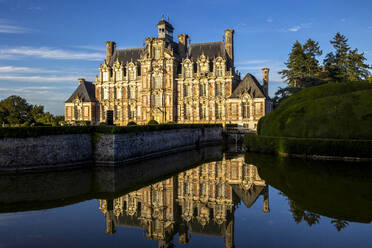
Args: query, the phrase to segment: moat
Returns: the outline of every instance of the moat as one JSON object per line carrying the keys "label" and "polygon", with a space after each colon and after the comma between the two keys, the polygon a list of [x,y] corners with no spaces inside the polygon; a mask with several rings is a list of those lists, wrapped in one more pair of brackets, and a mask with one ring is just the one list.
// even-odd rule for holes
{"label": "moat", "polygon": [[226,151],[219,147],[208,147],[198,150],[194,150],[112,168],[100,167],[58,171],[0,175],[0,247],[185,247],[371,247],[372,195],[372,170],[368,164],[301,160],[230,151]]}

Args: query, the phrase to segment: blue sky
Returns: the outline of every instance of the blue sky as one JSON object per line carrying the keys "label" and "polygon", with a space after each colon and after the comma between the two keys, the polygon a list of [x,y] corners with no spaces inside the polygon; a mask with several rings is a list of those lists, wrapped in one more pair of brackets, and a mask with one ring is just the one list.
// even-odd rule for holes
{"label": "blue sky", "polygon": [[296,40],[303,42],[311,38],[319,42],[324,54],[332,50],[329,41],[338,31],[348,37],[350,46],[366,53],[367,63],[371,64],[372,54],[372,21],[371,17],[372,0],[351,0],[274,1],[224,1],[218,0],[208,1],[204,0],[192,1],[121,1],[17,0],[0,0],[0,100],[13,94],[20,95],[33,104],[43,104],[46,110],[56,114],[63,114],[64,101],[69,97],[77,86],[77,78],[82,77],[92,81],[98,73],[98,69],[105,56],[105,41],[110,40],[116,41],[118,48],[142,47],[145,37],[156,36],[156,24],[161,18],[161,13],[168,15],[175,29],[175,34],[186,33],[190,36],[192,43],[222,40],[223,30],[232,27],[235,31],[235,63],[237,68],[243,75],[248,72],[254,74],[261,81],[261,67],[271,67],[270,80],[270,92],[272,96],[279,86],[284,86],[277,72],[282,69],[293,44]]}

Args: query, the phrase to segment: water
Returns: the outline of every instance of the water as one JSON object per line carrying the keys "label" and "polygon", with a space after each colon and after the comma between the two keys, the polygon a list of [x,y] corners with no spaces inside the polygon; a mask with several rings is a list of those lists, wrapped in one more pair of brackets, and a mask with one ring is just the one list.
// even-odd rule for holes
{"label": "water", "polygon": [[372,170],[368,164],[310,161],[280,158],[264,155],[223,152],[218,146],[197,151],[192,151],[114,168],[80,169],[65,171],[0,176],[0,247],[274,247],[372,247],[371,231],[372,209]]}

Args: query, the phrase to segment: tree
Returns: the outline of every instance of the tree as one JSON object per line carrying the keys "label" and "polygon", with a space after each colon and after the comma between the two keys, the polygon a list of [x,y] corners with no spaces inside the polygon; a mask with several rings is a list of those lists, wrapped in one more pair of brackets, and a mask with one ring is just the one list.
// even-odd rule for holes
{"label": "tree", "polygon": [[62,116],[54,116],[48,112],[44,113],[44,107],[39,105],[35,105],[29,104],[23,97],[13,95],[1,101],[0,102],[0,123],[3,123],[13,125],[18,124],[16,125],[22,124],[26,126],[29,125],[58,125],[59,122],[63,121],[64,117]]}
{"label": "tree", "polygon": [[348,44],[348,39],[343,35],[338,32],[330,42],[334,48],[336,52],[331,52],[327,54],[324,60],[324,69],[326,73],[328,80],[339,82],[344,81],[354,81],[367,80],[370,74],[368,69],[372,68],[363,62],[366,60],[364,53],[358,53],[358,49],[351,50],[350,46]]}
{"label": "tree", "polygon": [[279,72],[288,84],[288,87],[295,87],[302,88],[311,86],[317,84],[319,84],[318,75],[321,69],[317,57],[322,55],[322,52],[319,46],[319,43],[314,40],[308,39],[304,45],[297,41],[294,44],[288,60],[285,64],[287,68]]}
{"label": "tree", "polygon": [[0,121],[1,123],[10,124],[21,124],[25,122],[30,122],[30,117],[29,112],[31,108],[31,107],[27,102],[26,100],[18,96],[13,95],[1,101],[0,102]]}

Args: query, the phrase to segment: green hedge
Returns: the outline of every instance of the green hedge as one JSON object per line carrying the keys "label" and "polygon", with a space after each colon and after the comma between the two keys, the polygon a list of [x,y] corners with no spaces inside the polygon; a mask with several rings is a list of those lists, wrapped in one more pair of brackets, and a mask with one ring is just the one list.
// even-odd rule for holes
{"label": "green hedge", "polygon": [[148,125],[126,126],[72,126],[50,127],[10,127],[0,128],[0,138],[18,138],[33,137],[49,135],[74,134],[81,134],[85,133],[89,134],[96,133],[112,134],[127,133],[138,133],[150,131],[158,131],[175,129],[192,128],[222,127],[222,124],[161,124],[159,125]]}
{"label": "green hedge", "polygon": [[258,136],[255,134],[246,134],[244,140],[244,144],[249,151],[256,152],[276,154],[283,153],[291,154],[310,155],[334,156],[343,157],[351,157],[372,158],[372,140],[361,140],[339,139],[308,138],[279,137],[265,136]]}

